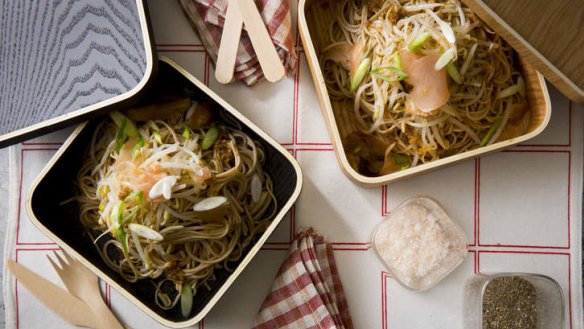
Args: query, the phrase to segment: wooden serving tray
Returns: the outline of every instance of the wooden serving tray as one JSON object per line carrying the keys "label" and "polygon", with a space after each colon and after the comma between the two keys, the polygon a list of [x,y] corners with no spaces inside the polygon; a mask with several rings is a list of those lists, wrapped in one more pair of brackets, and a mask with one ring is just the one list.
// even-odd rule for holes
{"label": "wooden serving tray", "polygon": [[155,55],[151,41],[151,33],[144,0],[129,0],[96,1],[90,0],[68,1],[32,1],[4,0],[1,5],[0,16],[0,101],[0,147],[71,125],[128,103],[141,93],[155,70]]}
{"label": "wooden serving tray", "polygon": [[555,86],[570,99],[580,103],[584,103],[584,2],[580,0],[516,0],[512,1],[504,0],[461,0],[518,51],[526,61],[533,65],[538,70]]}

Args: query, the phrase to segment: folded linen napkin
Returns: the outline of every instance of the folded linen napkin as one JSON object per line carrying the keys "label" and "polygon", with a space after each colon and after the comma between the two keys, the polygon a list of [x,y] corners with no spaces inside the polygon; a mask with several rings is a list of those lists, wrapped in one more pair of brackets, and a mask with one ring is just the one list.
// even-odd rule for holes
{"label": "folded linen napkin", "polygon": [[316,234],[312,228],[299,233],[298,238],[292,244],[288,258],[284,261],[272,286],[271,291],[264,301],[257,316],[254,329],[297,328],[348,329],[353,328],[352,321],[346,298],[339,276],[331,246],[324,242],[324,238]]}
{"label": "folded linen napkin", "polygon": [[[190,23],[198,34],[209,56],[216,64],[227,7],[229,0],[178,0]],[[289,2],[285,0],[257,0],[255,2],[262,17],[278,53],[288,73],[293,72],[297,56],[294,47]],[[263,79],[263,74],[247,33],[244,26],[241,36],[235,65],[234,80],[243,80],[249,87]]]}

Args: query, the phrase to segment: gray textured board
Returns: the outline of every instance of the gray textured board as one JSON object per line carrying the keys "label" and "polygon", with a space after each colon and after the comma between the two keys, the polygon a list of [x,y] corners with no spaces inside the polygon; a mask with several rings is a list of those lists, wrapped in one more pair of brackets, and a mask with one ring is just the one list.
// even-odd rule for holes
{"label": "gray textured board", "polygon": [[5,145],[82,120],[113,104],[129,100],[142,89],[153,73],[155,62],[145,5],[142,0],[0,0],[0,147]]}

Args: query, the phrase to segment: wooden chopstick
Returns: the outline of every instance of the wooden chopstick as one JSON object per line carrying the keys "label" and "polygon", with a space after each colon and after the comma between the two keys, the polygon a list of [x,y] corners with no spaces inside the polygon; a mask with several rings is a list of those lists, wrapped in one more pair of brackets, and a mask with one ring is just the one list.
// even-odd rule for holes
{"label": "wooden chopstick", "polygon": [[222,33],[220,47],[219,47],[217,63],[215,70],[215,77],[219,83],[226,84],[230,82],[233,78],[235,66],[243,22],[243,18],[234,0],[230,0],[228,6]]}
{"label": "wooden chopstick", "polygon": [[232,0],[231,3],[236,2],[242,16],[255,52],[257,56],[264,75],[269,82],[276,82],[282,79],[285,74],[285,69],[279,57],[274,45],[261,16],[253,0]]}

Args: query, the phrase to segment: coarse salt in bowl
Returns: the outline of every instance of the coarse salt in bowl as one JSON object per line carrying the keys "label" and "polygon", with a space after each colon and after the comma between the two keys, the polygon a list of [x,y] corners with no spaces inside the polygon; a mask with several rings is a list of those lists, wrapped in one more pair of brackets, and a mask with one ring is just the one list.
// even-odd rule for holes
{"label": "coarse salt in bowl", "polygon": [[409,199],[392,212],[378,227],[373,236],[373,247],[394,277],[401,285],[411,290],[422,291],[431,288],[458,266],[463,260],[467,253],[467,239],[461,227],[450,218],[439,204],[431,198],[422,196]]}

